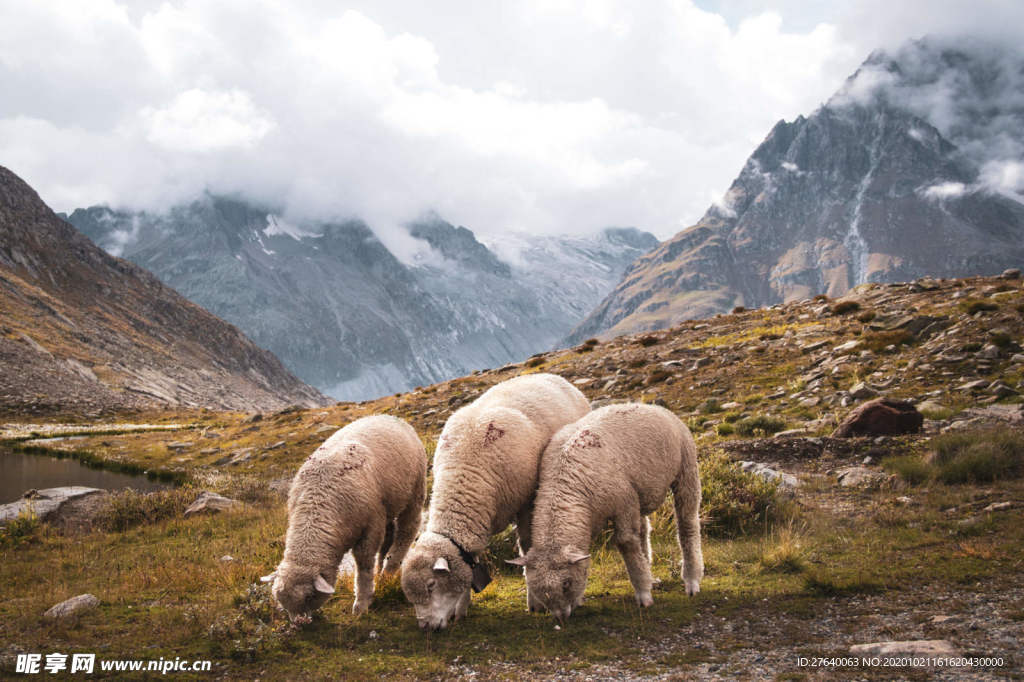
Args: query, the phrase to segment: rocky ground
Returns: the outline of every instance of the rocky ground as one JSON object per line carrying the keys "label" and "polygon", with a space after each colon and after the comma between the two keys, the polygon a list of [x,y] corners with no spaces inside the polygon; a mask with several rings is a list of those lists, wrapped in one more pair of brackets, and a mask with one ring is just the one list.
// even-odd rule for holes
{"label": "rocky ground", "polygon": [[[147,507],[148,521],[121,534],[100,528],[79,536],[45,535],[38,542],[3,550],[2,638],[22,648],[87,641],[105,631],[86,616],[74,627],[40,626],[33,615],[72,595],[89,592],[99,597],[101,616],[157,651],[170,647],[214,656],[224,677],[280,677],[287,670],[318,678],[334,674],[495,678],[530,676],[573,679],[782,677],[787,678],[1019,678],[1024,660],[1024,596],[1018,584],[1024,565],[1024,487],[1016,478],[984,484],[911,483],[890,465],[895,458],[928,454],[933,437],[991,426],[1024,429],[1021,395],[1024,372],[1024,288],[1012,273],[1005,277],[863,286],[840,300],[817,299],[686,323],[671,330],[590,343],[375,401],[260,413],[189,411],[139,413],[112,423],[76,424],[76,440],[45,440],[73,430],[64,425],[17,422],[4,426],[8,446],[80,458],[100,466],[129,466],[182,479],[191,485],[161,507]],[[299,463],[332,432],[358,416],[384,412],[405,418],[417,428],[430,452],[447,415],[498,381],[534,370],[556,372],[576,384],[596,403],[640,399],[666,405],[690,424],[703,454],[719,448],[760,475],[778,478],[796,511],[787,526],[732,539],[706,538],[708,573],[701,596],[692,601],[678,595],[678,580],[669,573],[673,546],[667,532],[655,543],[663,584],[652,611],[632,609],[620,560],[609,552],[598,561],[589,605],[564,632],[553,631],[546,620],[520,612],[521,579],[504,575],[478,600],[471,626],[425,641],[406,617],[406,606],[394,587],[368,617],[353,622],[341,597],[306,632],[290,633],[270,609],[259,611],[242,593],[279,558],[284,519],[282,495]],[[947,640],[959,654],[1004,657],[1004,667],[965,669],[801,668],[798,657],[847,656],[851,646],[889,640]],[[838,438],[832,433],[854,410],[879,397],[907,401],[921,414],[921,433]],[[245,501],[225,514],[182,516],[203,488]],[[86,550],[124,568],[114,577],[89,573]],[[56,556],[64,557],[39,590],[29,580]],[[790,568],[766,568],[765,556],[781,552],[794,559]],[[157,604],[160,615],[139,621],[134,613],[145,604]],[[139,595],[119,593],[128,583]],[[123,421],[147,427],[130,431]]]}

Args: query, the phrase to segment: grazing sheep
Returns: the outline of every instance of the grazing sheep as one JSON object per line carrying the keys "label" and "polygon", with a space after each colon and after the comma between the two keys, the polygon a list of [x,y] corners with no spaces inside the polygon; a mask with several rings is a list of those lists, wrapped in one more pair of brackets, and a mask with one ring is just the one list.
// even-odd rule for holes
{"label": "grazing sheep", "polygon": [[421,628],[437,630],[464,616],[469,604],[471,587],[480,591],[490,579],[475,557],[484,550],[490,538],[516,519],[521,553],[530,547],[530,517],[538,476],[540,456],[550,437],[562,426],[583,416],[591,408],[582,393],[562,378],[551,374],[535,374],[510,379],[489,389],[473,403],[457,411],[448,419],[438,442],[434,463],[434,481],[427,526],[406,558],[402,568],[402,586],[407,597],[413,604]]}
{"label": "grazing sheep", "polygon": [[701,493],[695,443],[687,427],[668,409],[646,404],[618,404],[600,408],[558,431],[544,451],[532,525],[534,543],[526,556],[508,562],[525,567],[530,610],[545,608],[563,622],[582,601],[590,565],[587,547],[610,519],[614,524],[614,540],[623,557],[639,604],[645,608],[653,603],[648,514],[660,506],[669,490],[673,490],[678,540],[683,554],[682,573],[688,594],[697,594],[703,573],[699,515]]}
{"label": "grazing sheep", "polygon": [[288,502],[289,523],[283,560],[273,573],[260,579],[272,583],[273,596],[294,622],[309,622],[310,614],[321,606],[334,591],[340,560],[351,549],[356,563],[354,614],[364,613],[372,602],[375,561],[379,558],[382,572],[395,573],[417,533],[425,494],[426,450],[413,428],[400,419],[388,416],[370,416],[354,421],[332,435],[303,464],[292,482]]}

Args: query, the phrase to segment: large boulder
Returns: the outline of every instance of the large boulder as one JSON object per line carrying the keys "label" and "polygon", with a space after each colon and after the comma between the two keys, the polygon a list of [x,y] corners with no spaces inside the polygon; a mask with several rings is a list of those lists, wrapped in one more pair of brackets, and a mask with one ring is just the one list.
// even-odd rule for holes
{"label": "large boulder", "polygon": [[208,491],[203,491],[197,498],[184,512],[185,517],[203,513],[216,513],[230,509],[239,504],[236,500]]}
{"label": "large boulder", "polygon": [[66,486],[39,490],[29,490],[20,500],[8,504],[0,505],[0,525],[8,523],[29,510],[41,521],[48,520],[70,502],[89,496],[105,494],[105,490],[81,486]]}
{"label": "large boulder", "polygon": [[887,398],[879,398],[867,402],[857,407],[846,417],[832,434],[832,438],[842,438],[858,436],[883,436],[916,433],[920,431],[924,420],[923,416],[911,403]]}

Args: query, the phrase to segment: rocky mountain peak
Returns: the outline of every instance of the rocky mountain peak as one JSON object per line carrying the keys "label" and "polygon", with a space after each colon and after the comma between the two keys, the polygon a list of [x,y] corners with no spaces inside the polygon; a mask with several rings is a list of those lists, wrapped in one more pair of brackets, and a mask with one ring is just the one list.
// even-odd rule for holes
{"label": "rocky mountain peak", "polygon": [[[1004,88],[1023,81],[1021,63],[1005,53],[968,46],[960,49],[920,40],[891,55],[875,52],[827,103],[808,116],[777,123],[749,158],[720,202],[710,207],[702,219],[632,265],[618,286],[569,337],[572,342],[594,335],[661,328],[685,319],[704,317],[740,306],[759,307],[826,294],[835,297],[862,283],[904,281],[927,275],[947,277],[996,273],[1024,262],[1024,186],[1016,192],[1014,171],[1024,158],[1024,109]],[[974,104],[960,104],[961,93]]]}

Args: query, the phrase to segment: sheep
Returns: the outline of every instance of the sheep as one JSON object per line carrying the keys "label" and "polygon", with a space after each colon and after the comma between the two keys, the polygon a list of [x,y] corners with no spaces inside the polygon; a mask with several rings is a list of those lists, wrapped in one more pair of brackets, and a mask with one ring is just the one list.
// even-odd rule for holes
{"label": "sheep", "polygon": [[595,535],[611,520],[614,526],[614,540],[623,557],[639,606],[652,606],[650,526],[646,516],[660,506],[670,488],[673,492],[678,541],[682,552],[682,573],[688,595],[697,594],[703,574],[699,513],[701,491],[694,439],[685,425],[670,410],[647,404],[616,404],[600,408],[558,431],[544,451],[532,525],[533,545],[525,555],[508,562],[525,568],[529,610],[547,609],[562,623],[582,601],[590,566],[588,548]]}
{"label": "sheep", "polygon": [[559,376],[548,374],[534,374],[514,378],[492,387],[471,404],[457,411],[447,420],[438,443],[434,461],[434,481],[426,528],[404,561],[402,569],[402,588],[414,608],[421,629],[441,630],[467,614],[471,587],[480,592],[490,579],[476,557],[486,547],[491,536],[516,521],[520,552],[526,552],[530,545],[530,518],[539,469],[540,455],[551,436],[561,427],[587,414],[591,406],[581,392]]}
{"label": "sheep", "polygon": [[393,574],[400,566],[418,530],[425,496],[426,450],[413,428],[402,420],[389,416],[371,416],[358,419],[333,434],[304,462],[292,482],[288,502],[289,522],[283,559],[273,573],[260,579],[264,582],[273,581],[272,594],[294,623],[309,623],[311,614],[333,594],[339,564],[344,554],[351,549],[355,562],[355,597],[352,610],[356,615],[367,611],[372,600],[375,561],[378,557],[383,574]]}

